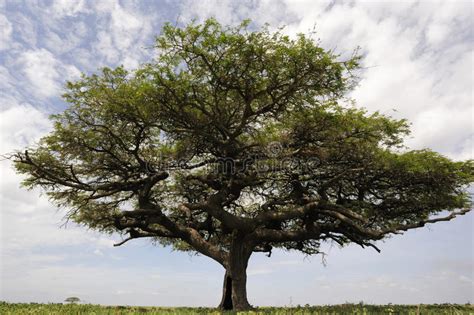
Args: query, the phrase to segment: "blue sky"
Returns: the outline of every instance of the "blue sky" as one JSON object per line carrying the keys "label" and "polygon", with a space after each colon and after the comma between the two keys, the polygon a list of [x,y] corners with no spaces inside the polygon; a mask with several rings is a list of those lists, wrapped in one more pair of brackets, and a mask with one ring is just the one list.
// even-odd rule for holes
{"label": "blue sky", "polygon": [[[4,153],[33,144],[51,128],[47,115],[63,110],[67,105],[60,100],[61,88],[65,80],[75,80],[81,72],[92,73],[102,66],[124,66],[131,69],[153,57],[152,45],[164,22],[185,24],[192,19],[202,20],[214,15],[222,24],[235,24],[246,18],[252,18],[255,28],[267,22],[274,28],[286,25],[285,32],[291,35],[315,28],[323,46],[345,55],[359,46],[365,57],[361,83],[351,95],[362,107],[411,120],[413,133],[406,142],[410,148],[431,148],[457,160],[473,158],[473,3],[468,1],[385,2],[263,1],[13,1],[0,1],[0,152]],[[1,273],[0,300],[32,302],[60,302],[69,296],[77,296],[88,302],[106,304],[216,306],[220,298],[224,270],[208,258],[180,253],[139,240],[117,248],[112,246],[120,237],[99,234],[71,224],[61,228],[64,211],[53,207],[39,191],[25,191],[19,187],[20,177],[14,174],[7,160],[0,163],[0,267]],[[469,214],[450,222],[436,224],[422,230],[411,231],[378,244],[383,253],[351,246],[342,249],[328,244],[324,246],[326,266],[322,264],[321,256],[307,257],[296,253],[276,252],[269,258],[256,253],[250,261],[248,287],[250,302],[255,305],[326,304],[363,301],[369,303],[459,303],[474,302],[473,215]]]}

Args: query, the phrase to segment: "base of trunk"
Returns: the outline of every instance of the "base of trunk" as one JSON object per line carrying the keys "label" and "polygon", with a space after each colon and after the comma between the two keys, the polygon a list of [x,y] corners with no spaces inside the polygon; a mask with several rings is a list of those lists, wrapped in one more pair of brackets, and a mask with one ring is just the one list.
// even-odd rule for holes
{"label": "base of trunk", "polygon": [[225,310],[244,311],[252,308],[247,299],[247,293],[246,289],[247,277],[246,271],[248,264],[248,262],[252,252],[252,246],[248,243],[245,242],[245,235],[235,232],[233,236],[228,259],[225,264],[226,271],[224,279],[223,292],[222,299],[219,308]]}
{"label": "base of trunk", "polygon": [[242,292],[236,288],[235,283],[233,287],[233,278],[226,273],[224,280],[223,293],[221,302],[218,307],[220,309],[226,311],[234,310],[235,311],[242,311],[251,310],[252,306],[248,303],[245,290]]}
{"label": "base of trunk", "polygon": [[224,281],[223,295],[221,303],[219,306],[220,309],[225,310],[233,310],[232,293],[232,278],[226,274]]}

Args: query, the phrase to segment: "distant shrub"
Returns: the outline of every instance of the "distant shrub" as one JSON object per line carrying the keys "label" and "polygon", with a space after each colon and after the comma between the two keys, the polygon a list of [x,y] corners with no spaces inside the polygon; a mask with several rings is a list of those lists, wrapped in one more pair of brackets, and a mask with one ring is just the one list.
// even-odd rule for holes
{"label": "distant shrub", "polygon": [[65,299],[66,304],[67,303],[74,304],[80,302],[80,298],[76,297],[69,297]]}

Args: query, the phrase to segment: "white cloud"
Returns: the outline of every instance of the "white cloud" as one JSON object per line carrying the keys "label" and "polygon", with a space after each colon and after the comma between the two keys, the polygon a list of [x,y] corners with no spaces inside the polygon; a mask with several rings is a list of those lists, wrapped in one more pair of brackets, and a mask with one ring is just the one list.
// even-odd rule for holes
{"label": "white cloud", "polygon": [[83,0],[54,0],[51,5],[50,9],[56,17],[60,18],[70,16],[75,16],[80,13],[90,12],[86,5],[86,2]]}
{"label": "white cloud", "polygon": [[19,91],[17,82],[12,73],[14,70],[10,71],[8,67],[0,65],[0,87],[2,91],[0,94],[0,109],[4,110],[10,107],[20,105],[20,100],[22,99],[21,92]]}
{"label": "white cloud", "polygon": [[26,47],[35,47],[37,42],[37,30],[35,26],[33,21],[24,15],[19,13],[15,13],[10,16],[9,20],[13,25],[13,31],[26,45]]}
{"label": "white cloud", "polygon": [[75,49],[74,50],[74,57],[75,65],[85,73],[98,71],[97,70],[98,66],[95,62],[97,58],[95,54],[92,53],[89,49],[81,48],[77,48]]}
{"label": "white cloud", "polygon": [[108,1],[106,2],[95,2],[95,8],[98,13],[100,23],[97,28],[97,41],[91,45],[95,54],[103,57],[108,64],[122,64],[127,68],[133,68],[137,67],[139,63],[145,61],[145,57],[149,58],[151,51],[144,48],[151,46],[153,33],[159,30],[152,28],[157,19],[155,12],[143,12],[132,6],[123,7],[118,1]]}
{"label": "white cloud", "polygon": [[88,43],[86,36],[89,28],[93,25],[86,26],[84,21],[77,19],[82,13],[82,18],[91,12],[91,5],[82,0],[55,0],[48,4],[40,2],[29,2],[28,9],[32,12],[34,12],[34,16],[28,16],[27,10],[19,10],[13,14],[11,19],[14,24],[14,33],[24,41],[24,46],[22,50],[26,48],[34,49],[41,48],[46,48],[57,56],[63,53],[67,52],[76,47]]}
{"label": "white cloud", "polygon": [[[205,0],[200,2],[190,1],[185,1],[181,2],[181,9],[178,22],[182,22],[187,23],[194,19],[196,19],[201,22],[207,18],[214,17],[218,19],[221,23],[226,24],[234,24],[240,22],[238,16],[233,12],[231,4],[232,2],[228,0],[224,1],[219,1]],[[244,8],[247,6],[241,6]]]}
{"label": "white cloud", "polygon": [[59,78],[59,73],[57,69],[58,62],[50,52],[44,49],[34,50],[23,52],[18,61],[22,65],[22,70],[32,87],[33,93],[34,94],[47,97],[57,95],[60,87],[58,80]]}
{"label": "white cloud", "polygon": [[119,62],[120,53],[115,47],[112,40],[112,36],[106,31],[100,31],[97,35],[98,42],[96,43],[95,48],[99,54],[103,56],[108,63],[114,63],[114,64]]}
{"label": "white cloud", "polygon": [[114,8],[111,12],[111,27],[113,31],[114,42],[116,46],[119,50],[123,50],[129,48],[135,41],[139,37],[137,35],[139,31],[143,31],[144,27],[145,20],[139,20],[140,16],[135,15],[127,11],[121,7],[119,3],[116,3]]}
{"label": "white cloud", "polygon": [[26,77],[30,84],[31,85],[25,87],[32,94],[42,97],[60,96],[60,92],[61,86],[66,80],[70,80],[76,78],[80,75],[80,71],[75,66],[63,64],[49,51],[43,48],[40,49],[24,51],[19,57],[17,62],[20,66],[22,72]]}
{"label": "white cloud", "polygon": [[5,15],[1,14],[0,15],[0,51],[3,50],[8,49],[10,44],[12,31],[13,29],[11,22],[9,21]]}
{"label": "white cloud", "polygon": [[[45,47],[56,56],[69,52],[70,52],[81,45],[85,39],[84,40],[84,35],[79,35],[75,33],[76,28],[71,27],[71,31],[64,34],[59,35],[56,31],[49,30],[45,32],[42,39]],[[78,33],[81,34],[82,32],[80,23]]]}
{"label": "white cloud", "polygon": [[[208,18],[213,17],[217,19],[222,25],[233,25],[238,24],[244,19],[250,19],[260,25],[265,23],[269,23],[271,27],[278,27],[292,19],[293,15],[286,8],[284,2],[276,0],[250,1],[239,2],[228,0],[221,1],[217,0],[210,0],[198,1],[187,0],[181,2],[180,7],[181,9],[179,14],[176,18],[177,22],[186,24],[193,20],[201,22]],[[313,0],[312,5],[318,5],[319,1],[315,3]]]}
{"label": "white cloud", "polygon": [[30,145],[37,141],[41,135],[45,134],[50,128],[50,123],[47,118],[47,115],[29,104],[13,104],[12,105],[1,110],[0,127],[0,150],[2,153],[6,153],[16,149]]}

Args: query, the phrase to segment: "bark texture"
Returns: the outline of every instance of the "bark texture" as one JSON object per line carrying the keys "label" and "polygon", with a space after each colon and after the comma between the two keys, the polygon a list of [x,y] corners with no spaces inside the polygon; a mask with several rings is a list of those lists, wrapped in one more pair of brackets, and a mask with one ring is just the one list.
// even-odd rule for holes
{"label": "bark texture", "polygon": [[246,288],[247,280],[247,276],[246,271],[251,254],[253,249],[251,245],[245,242],[243,237],[238,236],[233,239],[226,267],[226,271],[224,279],[222,299],[219,308],[226,310],[237,310],[239,311],[252,309],[252,307],[248,301]]}
{"label": "bark texture", "polygon": [[232,310],[233,308],[232,295],[232,279],[229,273],[229,272],[226,271],[224,278],[223,289],[222,299],[220,305],[219,303],[219,308],[223,310]]}

